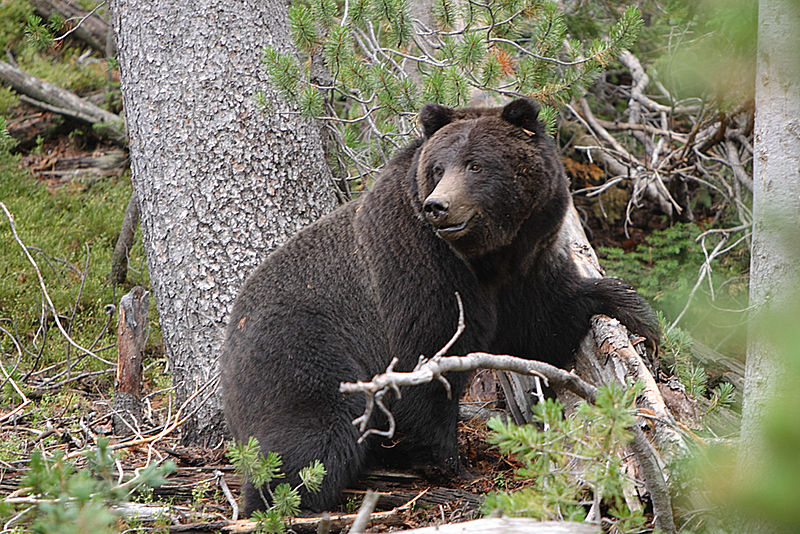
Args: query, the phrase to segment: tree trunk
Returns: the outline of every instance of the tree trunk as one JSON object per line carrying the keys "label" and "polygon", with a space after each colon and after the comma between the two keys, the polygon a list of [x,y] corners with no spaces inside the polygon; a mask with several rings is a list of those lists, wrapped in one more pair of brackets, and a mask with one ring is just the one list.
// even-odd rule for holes
{"label": "tree trunk", "polygon": [[[217,393],[217,361],[229,309],[242,281],[264,257],[266,252],[279,246],[299,229],[333,208],[335,201],[316,126],[294,115],[269,87],[259,62],[262,46],[269,44],[290,51],[285,2],[200,0],[190,5],[177,1],[112,0],[113,24],[116,33],[124,107],[129,129],[133,186],[139,198],[142,235],[166,352],[180,404],[198,387],[205,388],[186,411],[196,415],[181,428],[184,443],[217,445],[225,432]],[[263,90],[272,109],[260,111],[254,95]]]}
{"label": "tree trunk", "polygon": [[[757,473],[765,458],[763,424],[769,403],[784,382],[788,381],[786,355],[780,353],[770,339],[772,333],[768,327],[768,318],[781,316],[798,297],[797,284],[800,279],[797,242],[800,224],[800,75],[800,9],[794,0],[761,0],[759,4],[759,23],[757,60],[753,198],[753,226],[750,280],[750,307],[756,311],[749,329],[739,464]],[[773,526],[752,524],[747,527],[750,532],[774,532]]]}

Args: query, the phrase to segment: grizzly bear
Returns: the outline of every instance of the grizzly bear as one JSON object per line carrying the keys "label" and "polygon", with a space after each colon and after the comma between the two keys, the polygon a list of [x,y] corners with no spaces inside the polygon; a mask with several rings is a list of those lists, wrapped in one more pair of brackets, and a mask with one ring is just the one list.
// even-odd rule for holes
{"label": "grizzly bear", "polygon": [[[226,420],[235,439],[243,441],[255,435],[263,450],[281,453],[286,481],[296,486],[298,470],[318,458],[328,470],[320,493],[303,493],[302,506],[315,510],[334,508],[343,491],[367,465],[392,457],[439,466],[450,472],[459,470],[456,430],[459,398],[468,383],[468,373],[449,373],[452,396],[438,382],[404,390],[401,397],[386,401],[396,420],[396,435],[390,449],[377,438],[358,443],[359,433],[351,422],[365,410],[364,396],[339,393],[339,383],[370,379],[398,356],[397,372],[412,370],[420,355],[432,356],[452,337],[458,320],[457,291],[463,301],[466,329],[447,354],[460,356],[477,350],[506,354],[568,366],[595,313],[615,316],[633,331],[652,340],[658,339],[656,317],[643,298],[617,279],[582,279],[558,236],[569,202],[568,184],[554,142],[545,135],[536,102],[520,98],[500,108],[467,108],[458,110],[427,103],[418,116],[423,135],[395,155],[371,190],[308,227],[267,257],[242,287],[231,314],[221,361],[221,383]],[[244,484],[246,514],[263,506],[255,487]]]}

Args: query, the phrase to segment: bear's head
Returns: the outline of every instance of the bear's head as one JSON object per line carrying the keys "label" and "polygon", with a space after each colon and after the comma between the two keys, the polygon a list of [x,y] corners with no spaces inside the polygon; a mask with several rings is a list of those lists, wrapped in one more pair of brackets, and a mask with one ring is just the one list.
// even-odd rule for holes
{"label": "bear's head", "polygon": [[552,238],[560,227],[568,202],[567,182],[553,141],[545,135],[543,125],[538,119],[539,106],[531,99],[518,99],[500,108],[468,108],[457,110],[433,104],[425,104],[419,115],[419,121],[426,139],[419,154],[415,180],[418,208],[438,236],[465,258],[475,258],[509,247],[528,250]]}

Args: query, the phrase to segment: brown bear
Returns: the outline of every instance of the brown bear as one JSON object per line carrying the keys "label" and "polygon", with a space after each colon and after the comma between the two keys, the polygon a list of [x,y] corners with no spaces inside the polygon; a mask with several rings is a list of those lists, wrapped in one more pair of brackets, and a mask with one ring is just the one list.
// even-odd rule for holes
{"label": "brown bear", "polygon": [[[411,371],[420,355],[433,356],[454,333],[458,317],[456,291],[463,299],[466,329],[448,353],[455,356],[478,350],[507,354],[568,366],[595,313],[615,316],[633,331],[656,341],[657,321],[644,299],[617,279],[582,279],[557,236],[569,203],[568,185],[554,142],[544,134],[535,101],[521,98],[501,108],[469,108],[456,110],[428,103],[418,115],[423,134],[395,156],[370,191],[300,232],[283,247],[271,253],[241,288],[230,318],[221,363],[221,383],[226,419],[235,440],[257,437],[263,450],[281,453],[287,482],[298,484],[298,470],[318,458],[328,471],[319,494],[303,494],[303,506],[316,510],[334,508],[344,490],[368,464],[391,456],[458,470],[457,434],[458,400],[468,381],[466,372],[447,375],[454,392],[450,399],[439,382],[404,390],[401,398],[387,400],[397,425],[394,447],[387,449],[376,439],[357,444],[359,434],[351,421],[364,412],[365,397],[339,393],[339,383],[367,380],[384,370],[394,356],[400,358],[396,371]],[[256,490],[247,483],[244,488],[246,514],[263,506]]]}

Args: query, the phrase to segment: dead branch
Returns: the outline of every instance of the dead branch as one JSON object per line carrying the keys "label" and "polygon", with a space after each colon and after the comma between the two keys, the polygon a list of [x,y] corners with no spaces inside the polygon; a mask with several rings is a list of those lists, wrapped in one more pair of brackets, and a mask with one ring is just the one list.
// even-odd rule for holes
{"label": "dead branch", "polygon": [[[4,365],[0,361],[0,370],[5,378],[4,383],[10,383],[15,392],[20,396],[21,402],[14,409],[0,416],[0,424],[13,420],[17,415],[23,411],[30,401],[14,380],[11,375],[6,369]],[[14,339],[15,346],[17,343],[15,339]]]}
{"label": "dead branch", "polygon": [[125,214],[119,236],[112,255],[112,261],[109,279],[112,284],[121,285],[126,280],[129,253],[133,243],[136,228],[139,218],[139,209],[138,198],[134,189],[131,194]]}
{"label": "dead branch", "polygon": [[350,393],[361,392],[372,395],[389,390],[399,391],[399,386],[414,386],[430,382],[434,380],[445,381],[444,372],[469,372],[480,368],[509,371],[526,375],[538,376],[551,386],[563,387],[588,400],[593,400],[596,394],[596,389],[572,372],[569,372],[544,362],[505,355],[500,355],[481,352],[476,352],[461,356],[436,356],[429,359],[423,358],[411,372],[399,372],[393,370],[396,358],[386,372],[376,375],[369,382],[359,381],[352,383],[340,383],[339,392]]}
{"label": "dead branch", "polygon": [[[746,105],[740,106],[730,114],[709,113],[704,102],[698,99],[676,102],[666,89],[656,82],[656,86],[669,104],[662,104],[645,95],[651,80],[638,58],[628,51],[623,51],[618,58],[631,74],[631,87],[617,86],[628,97],[627,122],[611,122],[597,119],[585,101],[579,101],[577,106],[566,106],[578,120],[587,135],[579,133],[574,143],[576,150],[585,150],[590,161],[596,157],[608,170],[610,175],[607,184],[628,180],[633,184],[633,191],[626,210],[624,228],[627,236],[633,210],[639,207],[643,199],[652,200],[665,215],[693,221],[685,183],[693,180],[720,193],[739,211],[742,223],[748,222],[740,189],[751,187],[752,182],[741,156],[742,150],[751,155],[749,137],[752,132],[752,110]],[[644,153],[640,155],[624,142],[622,137],[611,135],[610,131],[624,132],[641,146]],[[601,185],[581,191],[599,194],[609,187]],[[683,127],[688,123],[693,125],[688,134],[674,130]],[[705,169],[702,162],[714,162],[713,169]],[[724,212],[723,206],[716,213]]]}
{"label": "dead branch", "polygon": [[125,132],[123,119],[119,116],[103,109],[70,92],[51,83],[28,74],[16,67],[6,62],[0,61],[0,80],[22,95],[21,100],[37,107],[86,122],[93,126],[93,130],[99,137],[107,139],[124,148],[127,144],[127,136]]}
{"label": "dead branch", "polygon": [[[132,439],[109,445],[108,450],[115,450],[143,445],[150,446],[167,436],[186,422],[193,415],[192,411],[186,415],[185,410],[201,393],[216,385],[216,380],[212,379],[201,386],[197,387],[178,409],[174,416],[170,416],[167,423],[156,433],[149,436]],[[77,450],[65,456],[65,459],[71,459],[80,456],[84,454],[84,450]]]}
{"label": "dead branch", "polygon": [[239,512],[238,504],[229,487],[226,481],[223,473],[219,470],[215,470],[214,473],[216,480],[229,504],[231,505],[232,511],[231,519],[234,521],[238,520]]}
{"label": "dead branch", "polygon": [[[116,413],[113,426],[116,435],[128,435],[128,423],[139,425],[142,420],[141,389],[142,365],[147,332],[147,317],[149,306],[149,292],[137,285],[120,299],[117,336],[118,358],[113,408]],[[126,420],[132,417],[132,421]]]}
{"label": "dead branch", "polygon": [[352,534],[363,534],[377,503],[379,497],[378,493],[372,490],[368,490],[365,495],[355,518],[349,532]]}
{"label": "dead branch", "polygon": [[732,139],[736,139],[735,135],[725,141],[724,145],[727,156],[727,163],[731,168],[736,179],[752,193],[753,189],[753,179],[746,171],[741,161],[738,148]]}
{"label": "dead branch", "polygon": [[[484,353],[471,353],[465,356],[435,356],[429,359],[422,357],[413,371],[404,373],[392,370],[398,359],[393,359],[386,372],[376,375],[370,382],[341,383],[339,390],[344,393],[363,392],[367,394],[367,407],[362,415],[353,421],[362,433],[359,442],[374,434],[392,437],[395,427],[393,415],[381,402],[380,398],[388,391],[394,391],[399,395],[399,386],[417,385],[435,380],[446,382],[443,373],[454,371],[472,371],[478,368],[496,369],[540,377],[557,390],[567,390],[591,403],[596,399],[597,388],[581,379],[578,375],[543,362],[510,356]],[[661,418],[674,422],[664,403],[656,384],[640,357],[630,344],[625,329],[615,320],[598,316],[593,319],[593,331],[602,337],[595,342],[603,353],[619,357],[626,367],[620,381],[625,385],[627,376],[650,377],[644,388],[644,404]],[[632,449],[643,471],[646,486],[651,495],[655,513],[656,526],[668,534],[675,531],[669,494],[662,471],[663,466],[639,427],[635,425],[631,429],[635,435]],[[376,403],[389,419],[389,428],[384,431],[365,429]],[[463,317],[459,317],[459,324],[463,324]],[[620,378],[614,375],[610,381]]]}
{"label": "dead branch", "polygon": [[4,212],[10,224],[12,234],[36,272],[42,293],[46,300],[55,322],[58,328],[62,334],[73,347],[103,363],[113,366],[113,363],[98,356],[90,350],[78,345],[69,335],[59,319],[59,315],[56,311],[45,285],[44,280],[38,266],[25,245],[17,233],[13,216],[8,210],[4,203],[0,202],[0,207]]}
{"label": "dead branch", "polygon": [[29,0],[35,10],[43,19],[48,20],[52,15],[56,14],[62,17],[68,22],[74,24],[70,32],[96,50],[105,55],[107,37],[111,30],[109,23],[99,16],[95,11],[105,3],[101,1],[93,11],[87,12],[79,8],[75,3],[62,0]]}

